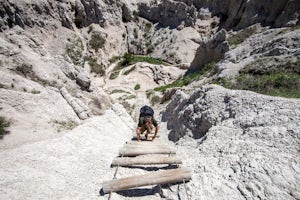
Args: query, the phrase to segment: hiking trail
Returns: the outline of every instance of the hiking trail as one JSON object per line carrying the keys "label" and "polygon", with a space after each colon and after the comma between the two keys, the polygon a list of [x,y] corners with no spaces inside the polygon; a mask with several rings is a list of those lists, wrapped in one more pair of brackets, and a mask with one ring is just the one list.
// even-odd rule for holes
{"label": "hiking trail", "polygon": [[[101,190],[101,195],[109,194],[108,199],[112,198],[113,192],[116,192],[128,190],[127,192],[135,192],[134,188],[146,186],[155,186],[149,190],[154,190],[157,186],[159,189],[159,193],[161,193],[161,186],[168,184],[177,184],[184,183],[191,180],[192,176],[191,171],[183,167],[180,159],[176,157],[176,150],[170,146],[167,142],[165,142],[159,137],[153,141],[149,141],[145,139],[140,142],[137,141],[135,135],[131,141],[127,141],[119,152],[119,156],[114,159],[111,164],[111,167],[116,167],[114,177],[110,180],[104,181]],[[146,170],[150,172],[130,176],[117,178],[119,168],[126,171],[125,174],[133,174],[129,172],[137,168]],[[186,199],[189,199],[188,195]]]}

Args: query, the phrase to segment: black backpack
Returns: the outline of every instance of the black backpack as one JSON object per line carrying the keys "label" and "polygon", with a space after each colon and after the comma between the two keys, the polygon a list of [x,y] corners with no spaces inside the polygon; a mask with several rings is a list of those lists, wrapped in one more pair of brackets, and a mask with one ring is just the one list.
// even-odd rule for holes
{"label": "black backpack", "polygon": [[146,106],[143,106],[140,110],[140,117],[144,117],[149,116],[153,117],[154,113],[153,109],[151,107],[144,105]]}

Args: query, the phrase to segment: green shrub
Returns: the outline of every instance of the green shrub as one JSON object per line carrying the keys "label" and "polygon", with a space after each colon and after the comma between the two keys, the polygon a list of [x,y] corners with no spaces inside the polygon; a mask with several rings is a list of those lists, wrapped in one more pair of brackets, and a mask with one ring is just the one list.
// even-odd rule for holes
{"label": "green shrub", "polygon": [[105,37],[104,39],[99,33],[94,33],[91,37],[91,39],[89,43],[92,48],[97,52],[98,52],[99,48],[103,48],[105,43],[106,43]]}
{"label": "green shrub", "polygon": [[114,71],[111,73],[109,78],[112,80],[117,78],[119,75],[120,71],[118,70],[119,71]]}
{"label": "green shrub", "polygon": [[82,64],[81,61],[83,49],[84,49],[82,41],[77,37],[74,39],[68,39],[69,43],[66,46],[66,52],[69,57],[70,57],[74,64],[78,65]]}
{"label": "green shrub", "polygon": [[145,56],[135,55],[129,53],[125,53],[123,57],[122,61],[119,62],[116,66],[113,71],[117,71],[122,69],[130,65],[134,64],[138,62],[147,62],[151,64],[161,64],[166,65],[166,63],[161,60],[154,58]]}
{"label": "green shrub", "polygon": [[110,61],[108,62],[113,63],[120,59],[120,57],[118,56],[114,56],[108,60]]}
{"label": "green shrub", "polygon": [[214,21],[211,23],[211,27],[212,29],[218,26],[218,22]]}
{"label": "green shrub", "polygon": [[152,26],[152,24],[150,23],[146,23],[145,26],[145,32],[147,33],[151,30]]}
{"label": "green shrub", "polygon": [[85,59],[88,61],[88,62],[91,68],[91,72],[93,72],[97,74],[100,74],[101,76],[105,75],[105,71],[103,66],[98,63],[97,64],[97,60],[91,57],[89,57]]}
{"label": "green shrub", "polygon": [[133,55],[129,53],[125,53],[122,60],[118,63],[114,69],[114,71],[119,70],[123,68],[132,64],[133,64]]}
{"label": "green shrub", "polygon": [[117,89],[113,90],[110,94],[119,93],[128,93],[129,95],[129,92],[123,90]]}
{"label": "green shrub", "polygon": [[134,90],[139,90],[140,88],[140,84],[136,84],[134,88]]}
{"label": "green shrub", "polygon": [[124,75],[127,75],[134,70],[135,70],[136,66],[134,66],[124,72]]}
{"label": "green shrub", "polygon": [[136,98],[136,96],[134,95],[130,95],[126,97],[125,98],[124,100]]}
{"label": "green shrub", "polygon": [[2,136],[8,133],[7,129],[10,125],[10,122],[5,119],[5,118],[0,116],[0,139],[1,139],[4,137]]}
{"label": "green shrub", "polygon": [[160,103],[161,99],[159,96],[156,95],[152,97],[151,100],[151,104],[153,105],[159,103]]}
{"label": "green shrub", "polygon": [[148,98],[155,93],[154,92],[153,90],[147,90],[146,93],[147,98]]}

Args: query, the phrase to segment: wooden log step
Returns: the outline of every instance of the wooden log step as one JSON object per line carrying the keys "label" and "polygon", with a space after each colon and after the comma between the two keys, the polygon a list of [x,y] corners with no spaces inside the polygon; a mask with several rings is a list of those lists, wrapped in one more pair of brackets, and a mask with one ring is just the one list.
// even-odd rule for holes
{"label": "wooden log step", "polygon": [[165,145],[152,145],[154,144],[150,145],[134,145],[130,144],[128,145],[124,145],[123,148],[126,149],[167,149],[171,150],[171,148],[169,146]]}
{"label": "wooden log step", "polygon": [[111,165],[112,166],[126,166],[143,165],[162,164],[182,164],[182,161],[179,159],[175,157],[168,157],[165,155],[158,155],[152,154],[154,155],[146,155],[134,157],[119,157],[114,159]]}
{"label": "wooden log step", "polygon": [[182,168],[178,168],[180,169],[176,169],[161,171],[151,173],[124,178],[111,180],[112,181],[107,181],[103,182],[103,185],[102,190],[104,193],[115,192],[138,187],[144,186],[161,184],[174,183],[191,180],[191,174],[190,170]]}
{"label": "wooden log step", "polygon": [[137,148],[124,148],[119,151],[119,155],[122,156],[134,156],[150,154],[176,154],[176,151],[169,148],[161,148],[157,147],[149,148],[144,148],[141,147]]}
{"label": "wooden log step", "polygon": [[136,141],[131,141],[126,143],[126,145],[169,145],[166,143],[153,140],[155,141],[145,141],[145,140],[140,142]]}

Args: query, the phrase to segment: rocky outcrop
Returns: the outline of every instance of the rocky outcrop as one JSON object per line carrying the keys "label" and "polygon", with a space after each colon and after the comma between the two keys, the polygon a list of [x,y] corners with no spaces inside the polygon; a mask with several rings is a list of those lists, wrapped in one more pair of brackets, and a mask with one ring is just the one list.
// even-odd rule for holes
{"label": "rocky outcrop", "polygon": [[200,196],[211,199],[221,199],[222,194],[233,199],[251,198],[270,199],[299,199],[300,190],[297,186],[300,182],[298,159],[299,155],[298,148],[300,144],[299,136],[300,132],[300,101],[296,99],[288,99],[261,95],[247,91],[236,91],[228,90],[216,85],[209,85],[195,91],[190,96],[178,90],[172,100],[167,106],[162,119],[167,121],[168,127],[171,131],[169,135],[170,139],[176,141],[179,149],[183,147],[181,151],[186,153],[187,163],[194,170],[194,174],[201,174],[201,176],[195,176],[189,188],[192,199]]}
{"label": "rocky outcrop", "polygon": [[[121,13],[122,15],[121,9],[119,3],[109,2],[105,3],[94,0],[90,1],[73,0],[75,1],[47,1],[45,0],[34,2],[29,3],[25,1],[5,0],[0,3],[0,30],[11,28],[17,25],[23,28],[26,27],[32,27],[36,26],[41,27],[57,27],[61,25],[67,28],[72,29],[73,23],[79,28],[86,27],[93,23],[100,24],[102,27],[106,21],[114,22],[118,20],[122,19]],[[114,7],[113,9],[108,8],[107,6]],[[105,17],[103,13],[106,13]],[[113,17],[109,17],[110,14]]]}
{"label": "rocky outcrop", "polygon": [[148,5],[145,3],[141,3],[139,6],[139,15],[144,18],[154,23],[158,22],[162,25],[166,27],[169,26],[173,28],[176,28],[181,25],[184,27],[185,26],[193,26],[197,17],[197,12],[194,6],[187,6],[185,3],[166,0],[163,0],[161,4],[156,5],[154,4]]}
{"label": "rocky outcrop", "polygon": [[229,51],[229,45],[227,41],[226,40],[226,32],[223,28],[222,30],[218,32],[212,37],[207,41],[202,41],[199,46],[196,52],[195,57],[190,66],[189,71],[195,71],[201,69],[204,65],[209,63],[212,62],[217,62],[221,60],[224,56],[225,52]]}
{"label": "rocky outcrop", "polygon": [[214,0],[210,1],[202,0],[187,0],[181,1],[179,2],[184,2],[188,5],[194,5],[198,10],[202,8],[208,8],[212,14],[220,17],[222,22],[221,26],[228,30],[231,29],[241,29],[257,23],[260,23],[265,26],[272,26],[276,27],[289,26],[294,26],[299,24],[300,6],[295,0],[281,0],[274,2],[265,2],[257,0],[251,0],[247,1],[241,0],[236,1],[234,0]]}
{"label": "rocky outcrop", "polygon": [[246,67],[253,69],[253,66],[258,66],[253,71],[260,69],[261,72],[270,70],[269,72],[274,71],[287,71],[291,71],[298,72],[295,66],[300,58],[299,42],[300,40],[300,30],[298,29],[289,31],[289,28],[281,29],[262,30],[261,33],[254,34],[248,38],[242,43],[237,45],[236,47],[225,53],[224,59],[216,65],[216,70],[218,74],[217,77],[224,77],[230,79],[238,75],[239,71]]}

